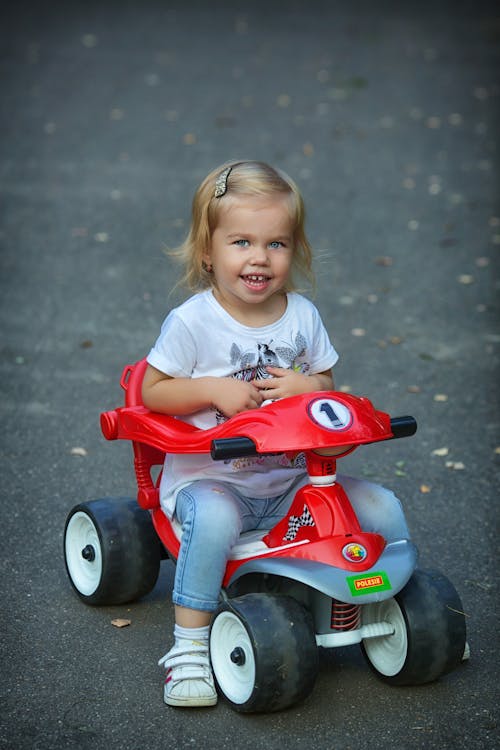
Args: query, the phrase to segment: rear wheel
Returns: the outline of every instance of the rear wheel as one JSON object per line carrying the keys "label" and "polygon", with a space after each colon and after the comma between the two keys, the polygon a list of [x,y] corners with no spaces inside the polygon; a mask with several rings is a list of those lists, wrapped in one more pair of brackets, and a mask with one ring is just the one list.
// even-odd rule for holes
{"label": "rear wheel", "polygon": [[416,685],[433,681],[458,666],[464,655],[466,644],[465,617],[459,595],[449,580],[437,571],[417,570],[403,590],[393,598],[385,601],[363,605],[362,610],[363,624],[387,622],[393,626],[393,634],[364,639],[362,646],[365,655],[372,668],[385,681],[395,685]]}
{"label": "rear wheel", "polygon": [[152,524],[149,512],[140,508],[134,498],[105,498],[79,504],[72,509],[67,517],[64,534],[64,555],[66,568],[71,584],[79,597],[87,604],[98,605],[113,605],[133,601],[149,593],[157,581],[161,556],[161,545]]}
{"label": "rear wheel", "polygon": [[305,698],[313,688],[318,670],[318,651],[311,617],[307,610],[290,597],[264,594],[248,594],[223,603],[214,616],[210,634],[210,649],[211,661],[218,688],[233,708],[241,712],[276,711],[287,707]]}

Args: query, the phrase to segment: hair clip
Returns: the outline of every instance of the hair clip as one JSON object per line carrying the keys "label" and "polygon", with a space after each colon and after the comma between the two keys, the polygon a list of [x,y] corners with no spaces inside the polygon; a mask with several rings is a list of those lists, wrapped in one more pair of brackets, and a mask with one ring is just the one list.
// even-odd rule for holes
{"label": "hair clip", "polygon": [[230,173],[233,167],[230,166],[222,171],[218,176],[215,181],[215,188],[214,197],[219,198],[223,196],[227,191],[227,180]]}

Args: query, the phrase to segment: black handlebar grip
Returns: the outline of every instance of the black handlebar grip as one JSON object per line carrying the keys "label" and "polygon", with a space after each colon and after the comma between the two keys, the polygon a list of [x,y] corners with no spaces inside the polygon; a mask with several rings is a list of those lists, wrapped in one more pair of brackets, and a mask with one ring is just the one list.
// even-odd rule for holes
{"label": "black handlebar grip", "polygon": [[254,456],[258,455],[255,445],[251,439],[246,437],[235,437],[233,438],[222,438],[213,440],[211,446],[211,456],[213,460],[223,460],[248,456]]}
{"label": "black handlebar grip", "polygon": [[390,424],[393,434],[393,438],[400,438],[412,436],[417,432],[417,422],[413,416],[402,416],[400,417],[391,418]]}

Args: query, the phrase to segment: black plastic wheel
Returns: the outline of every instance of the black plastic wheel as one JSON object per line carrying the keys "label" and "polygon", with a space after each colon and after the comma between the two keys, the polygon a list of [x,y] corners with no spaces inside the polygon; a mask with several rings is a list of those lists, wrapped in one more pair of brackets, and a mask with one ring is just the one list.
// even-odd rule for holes
{"label": "black plastic wheel", "polygon": [[313,688],[318,670],[318,653],[312,619],[308,611],[291,597],[265,594],[248,594],[222,603],[216,613],[212,623],[210,635],[210,650],[212,666],[219,690],[235,710],[242,712],[277,711],[285,708],[305,698]]}
{"label": "black plastic wheel", "polygon": [[116,605],[136,600],[150,592],[157,581],[161,556],[161,544],[154,529],[149,512],[140,508],[134,498],[104,498],[78,504],[70,512],[66,521],[64,535],[64,554],[66,569],[71,583],[78,596],[88,605]]}
{"label": "black plastic wheel", "polygon": [[390,635],[364,639],[362,646],[366,658],[379,677],[392,685],[416,685],[431,682],[458,666],[463,658],[466,642],[465,616],[459,596],[451,581],[437,571],[416,570],[408,584],[394,598],[381,602],[364,605],[362,609],[363,624],[389,622],[395,631]]}

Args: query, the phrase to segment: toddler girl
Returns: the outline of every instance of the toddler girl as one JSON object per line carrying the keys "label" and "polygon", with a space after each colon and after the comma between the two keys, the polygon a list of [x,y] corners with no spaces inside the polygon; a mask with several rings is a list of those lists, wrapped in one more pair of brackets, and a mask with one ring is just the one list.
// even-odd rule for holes
{"label": "toddler girl", "polygon": [[[167,316],[158,339],[147,358],[148,365],[143,384],[143,402],[149,409],[178,417],[201,428],[208,428],[242,411],[259,407],[266,401],[285,398],[302,393],[335,389],[331,371],[338,357],[314,305],[294,290],[297,275],[312,277],[312,251],[305,234],[303,201],[295,184],[286,174],[261,162],[241,161],[223,165],[205,177],[193,199],[191,228],[180,252],[186,266],[184,281],[196,293]],[[182,525],[182,539],[176,567],[173,597],[175,608],[174,646],[160,661],[167,671],[163,700],[172,706],[209,706],[218,701],[207,651],[210,618],[217,606],[226,563],[240,533],[256,528],[270,529],[287,513],[297,489],[308,481],[301,455],[294,460],[278,455],[216,463],[209,455],[167,454],[160,490],[161,503],[165,513]],[[381,533],[388,539],[409,536],[399,501],[389,491],[360,480],[341,478],[364,529]]]}

